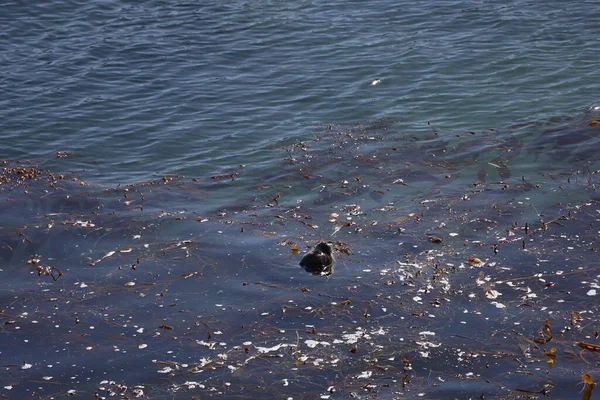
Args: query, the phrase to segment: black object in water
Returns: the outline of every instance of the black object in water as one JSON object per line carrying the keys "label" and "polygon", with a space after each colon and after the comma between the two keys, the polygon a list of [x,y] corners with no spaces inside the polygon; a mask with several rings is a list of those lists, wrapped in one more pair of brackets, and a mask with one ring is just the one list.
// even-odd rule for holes
{"label": "black object in water", "polygon": [[306,271],[316,275],[331,275],[333,272],[333,263],[334,259],[332,253],[332,249],[330,245],[324,242],[320,242],[313,250],[304,255],[304,256],[300,262],[300,264]]}

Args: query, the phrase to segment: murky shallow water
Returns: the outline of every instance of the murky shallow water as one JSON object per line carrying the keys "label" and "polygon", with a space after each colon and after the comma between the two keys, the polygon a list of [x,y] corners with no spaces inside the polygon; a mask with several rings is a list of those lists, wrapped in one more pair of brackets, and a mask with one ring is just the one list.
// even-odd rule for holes
{"label": "murky shallow water", "polygon": [[[201,177],[164,176],[163,180],[113,188],[92,186],[63,171],[46,172],[24,162],[5,162],[3,171],[0,240],[2,261],[2,353],[4,365],[0,383],[8,397],[118,396],[162,398],[201,396],[296,398],[517,398],[582,398],[582,374],[598,375],[598,270],[598,141],[597,110],[576,115],[481,132],[433,132],[420,138],[405,134],[399,122],[383,120],[356,126],[322,126],[312,141],[272,145],[273,158],[281,160],[279,168],[237,165],[220,175]],[[303,253],[320,241],[330,241],[336,253],[335,273],[327,277],[309,275],[297,265]]]}

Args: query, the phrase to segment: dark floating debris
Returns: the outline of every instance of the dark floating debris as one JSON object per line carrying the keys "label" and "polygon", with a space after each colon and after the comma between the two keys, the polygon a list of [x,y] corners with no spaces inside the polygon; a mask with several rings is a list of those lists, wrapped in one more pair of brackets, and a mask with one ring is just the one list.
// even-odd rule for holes
{"label": "dark floating debris", "polygon": [[333,262],[334,260],[332,252],[332,247],[328,244],[324,242],[320,242],[313,250],[304,255],[299,264],[307,271],[315,275],[331,275],[334,270]]}
{"label": "dark floating debris", "polygon": [[428,236],[428,240],[433,243],[442,243],[443,241],[443,239],[439,237],[431,235],[432,236]]}

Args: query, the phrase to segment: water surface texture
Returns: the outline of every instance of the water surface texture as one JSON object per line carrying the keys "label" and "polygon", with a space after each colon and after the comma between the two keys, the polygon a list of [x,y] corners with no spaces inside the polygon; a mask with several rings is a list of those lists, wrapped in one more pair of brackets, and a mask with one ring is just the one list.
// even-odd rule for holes
{"label": "water surface texture", "polygon": [[[526,1],[308,2],[260,1],[214,3],[180,2],[48,2],[41,4],[6,2],[0,16],[0,265],[0,398],[116,397],[165,398],[416,398],[589,399],[600,376],[598,237],[599,69],[597,54],[600,14],[596,2]],[[297,262],[320,241],[331,244],[336,259],[333,274],[323,277],[302,271]]]}
{"label": "water surface texture", "polygon": [[0,69],[2,96],[2,158],[32,158],[67,150],[81,155],[68,166],[84,169],[93,180],[109,184],[131,182],[176,171],[192,175],[241,162],[269,162],[263,146],[283,138],[310,137],[315,122],[348,123],[390,117],[408,121],[416,131],[426,129],[426,121],[434,121],[445,129],[456,128],[471,130],[501,126],[509,122],[565,114],[596,104],[599,69],[595,53],[600,16],[594,2],[462,2],[430,1],[399,4],[387,1],[365,2],[303,2],[261,1],[200,5],[195,2],[158,2],[130,3],[104,1],[90,2],[9,3],[3,6]]}

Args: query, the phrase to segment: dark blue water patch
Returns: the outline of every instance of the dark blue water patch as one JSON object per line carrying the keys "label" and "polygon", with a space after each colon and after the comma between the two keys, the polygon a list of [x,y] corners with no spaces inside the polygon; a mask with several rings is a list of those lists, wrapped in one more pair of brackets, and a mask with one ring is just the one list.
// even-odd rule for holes
{"label": "dark blue water patch", "polygon": [[[7,216],[2,232],[4,330],[11,350],[3,350],[8,372],[2,383],[19,395],[39,391],[48,394],[74,390],[81,395],[122,390],[157,395],[256,396],[276,390],[283,396],[304,392],[312,396],[387,395],[422,393],[435,397],[471,395],[510,396],[545,388],[561,398],[575,398],[567,392],[580,381],[565,377],[564,370],[576,376],[586,369],[584,361],[572,355],[583,349],[575,343],[594,343],[597,287],[597,203],[589,199],[597,180],[592,160],[565,159],[562,165],[546,155],[561,146],[549,141],[534,162],[528,158],[548,124],[532,124],[527,135],[510,131],[453,133],[453,146],[441,131],[422,138],[389,134],[387,121],[371,125],[325,127],[318,139],[271,149],[282,168],[265,170],[266,180],[257,175],[261,168],[235,167],[223,174],[192,178],[169,175],[158,180],[107,188],[82,181],[71,173],[43,171],[32,164],[5,162],[2,183],[2,213]],[[323,240],[334,249],[335,271],[330,277],[309,275],[298,264],[304,253]],[[557,122],[561,135],[593,131],[588,114],[577,119]],[[499,154],[511,174],[503,177],[497,170]],[[591,134],[580,145],[596,145]],[[489,135],[489,148],[479,136]],[[223,199],[217,204],[201,200]]]}

